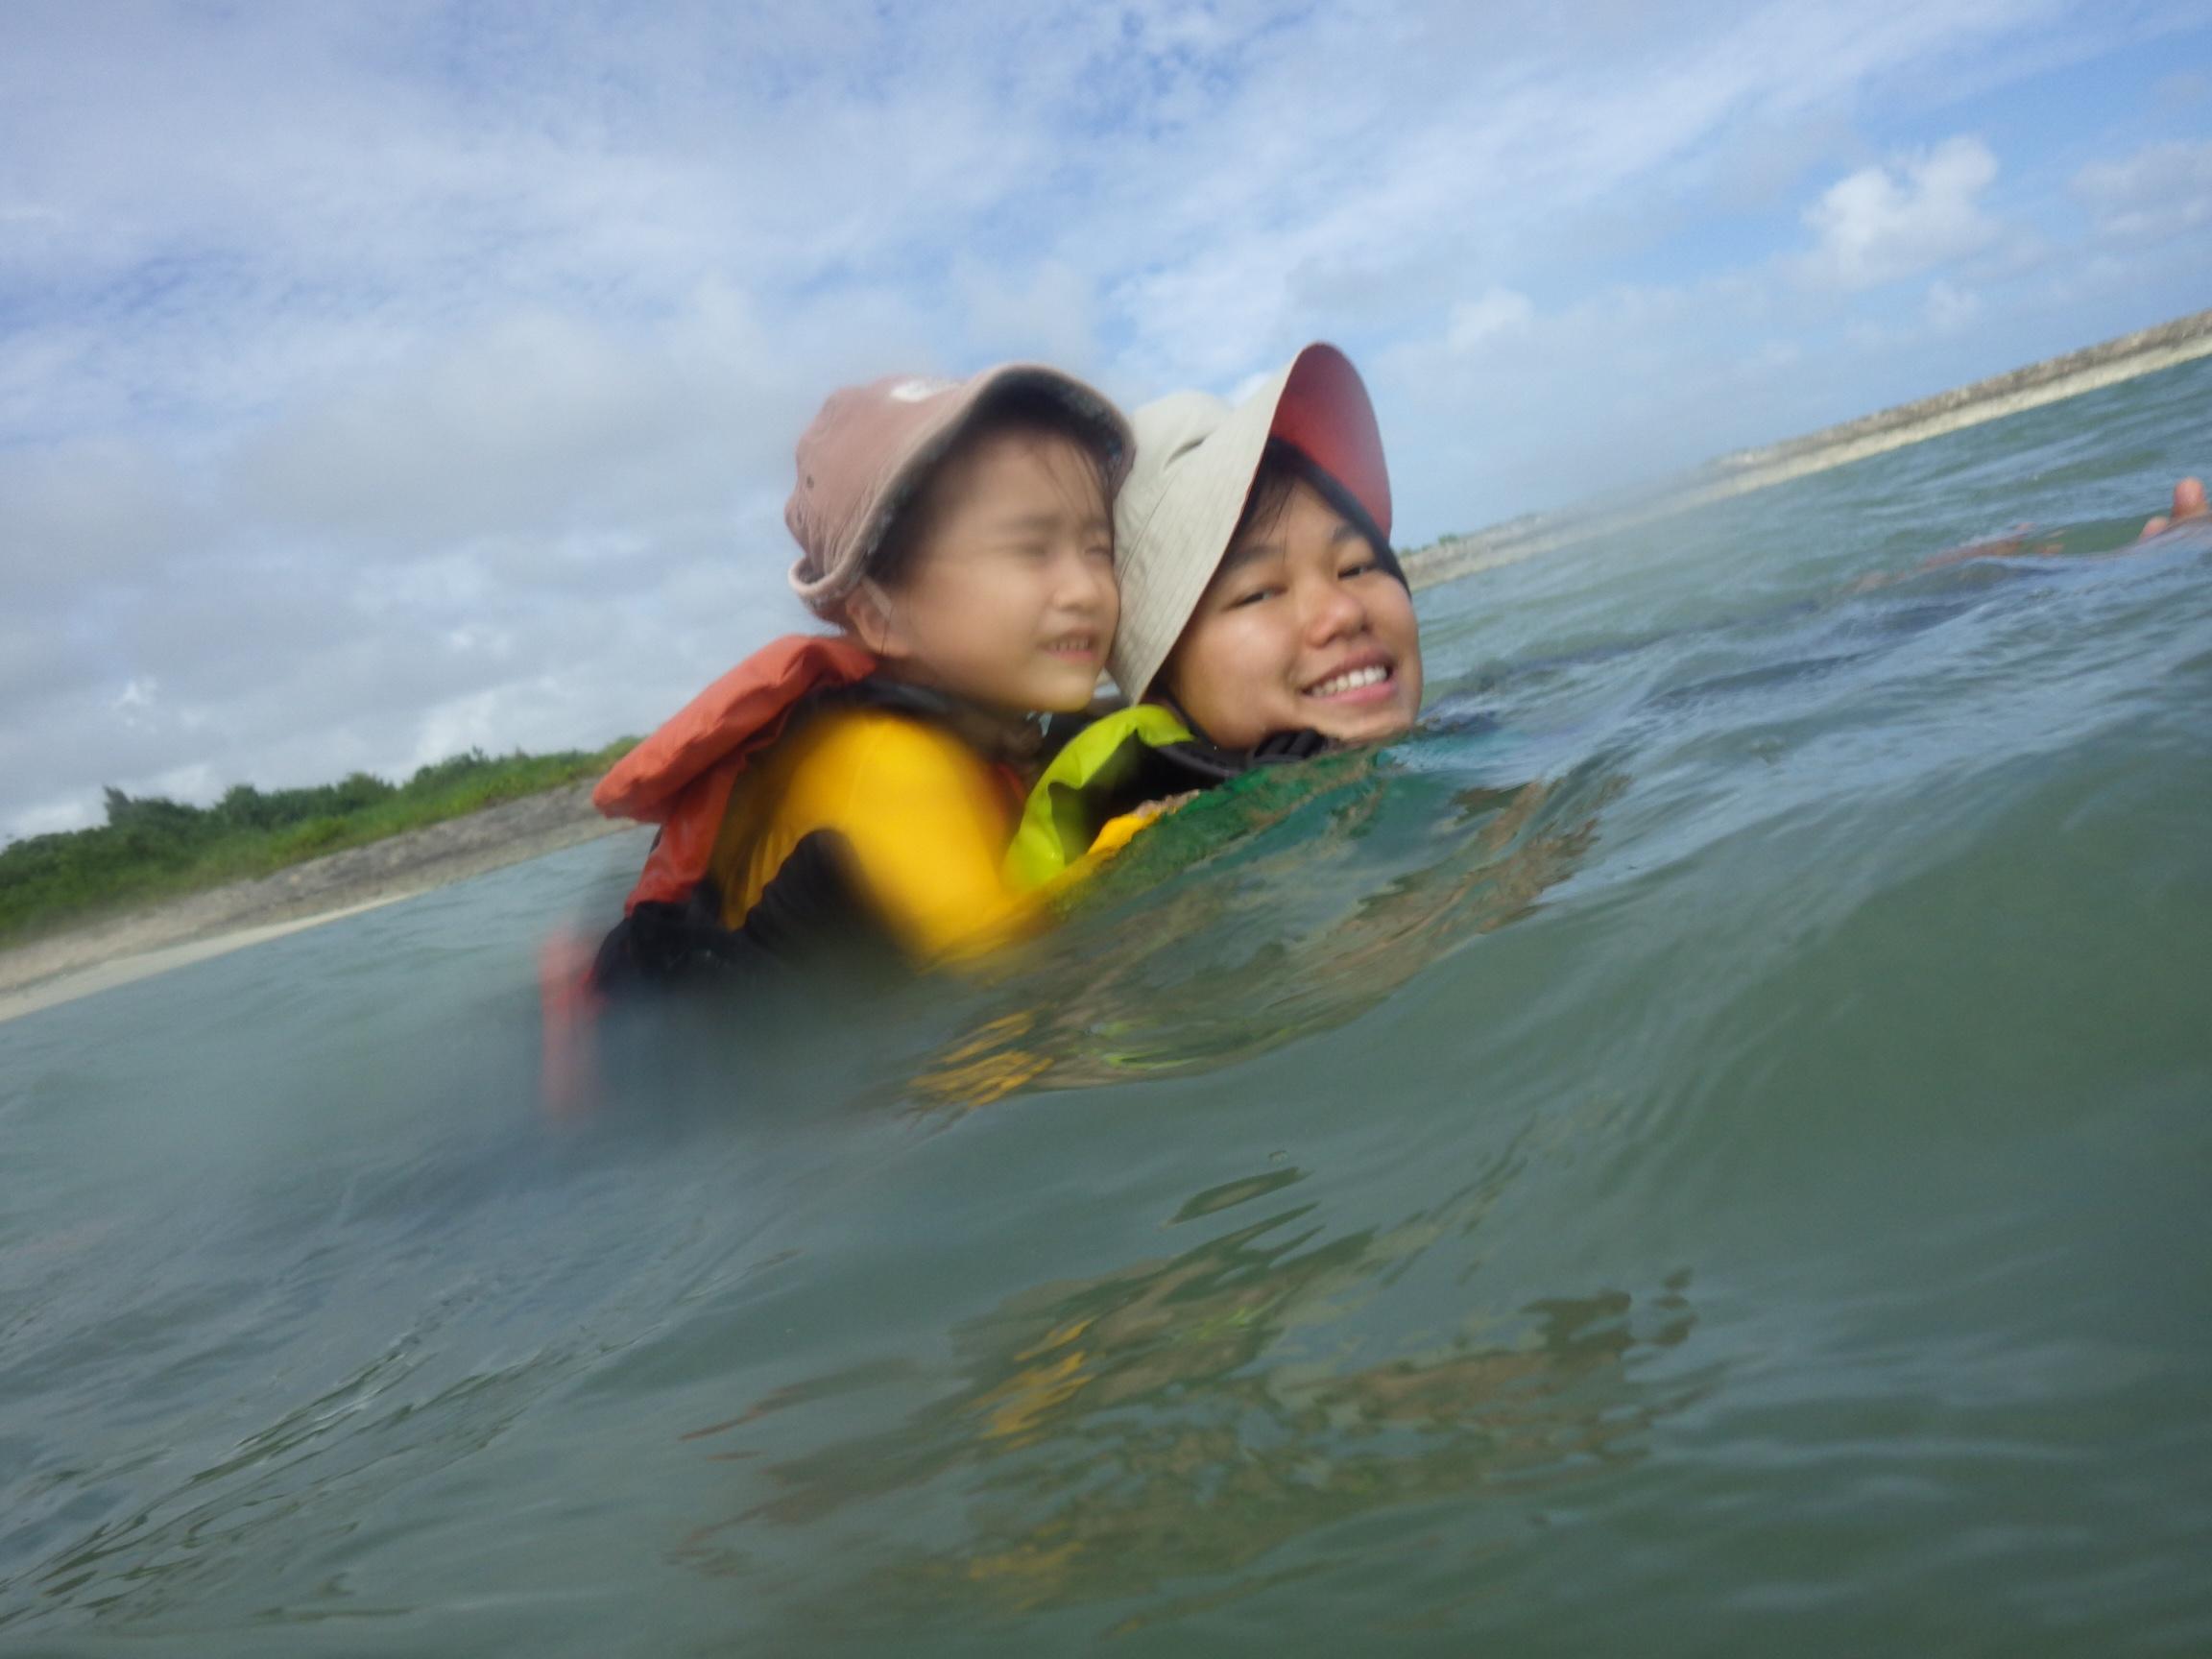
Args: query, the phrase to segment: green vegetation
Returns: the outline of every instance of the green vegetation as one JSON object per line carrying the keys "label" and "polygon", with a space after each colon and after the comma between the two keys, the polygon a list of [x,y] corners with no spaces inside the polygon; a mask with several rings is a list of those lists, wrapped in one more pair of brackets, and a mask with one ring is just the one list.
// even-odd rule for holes
{"label": "green vegetation", "polygon": [[243,878],[259,877],[322,854],[364,844],[601,774],[636,742],[625,738],[601,751],[493,757],[476,750],[421,768],[402,785],[361,772],[333,784],[265,792],[246,783],[234,786],[210,807],[199,807],[157,797],[132,798],[110,786],[107,791],[105,826],[31,837],[0,848],[0,940],[12,940],[60,923]]}

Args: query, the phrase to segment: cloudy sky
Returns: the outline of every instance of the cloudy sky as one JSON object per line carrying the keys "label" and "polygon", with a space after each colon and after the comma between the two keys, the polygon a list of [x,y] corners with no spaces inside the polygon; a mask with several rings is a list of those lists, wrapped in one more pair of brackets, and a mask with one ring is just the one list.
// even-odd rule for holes
{"label": "cloudy sky", "polygon": [[96,822],[102,783],[206,801],[229,782],[317,782],[359,767],[394,775],[465,747],[579,747],[647,728],[751,646],[802,619],[781,586],[791,442],[832,385],[899,369],[959,373],[1017,353],[1065,363],[1131,403],[1187,384],[1231,392],[1310,338],[1335,339],[1367,370],[1382,413],[1408,545],[1927,393],[2212,304],[2212,0],[1509,0],[1174,5],[565,0],[288,5],[6,0],[0,21],[0,834]]}

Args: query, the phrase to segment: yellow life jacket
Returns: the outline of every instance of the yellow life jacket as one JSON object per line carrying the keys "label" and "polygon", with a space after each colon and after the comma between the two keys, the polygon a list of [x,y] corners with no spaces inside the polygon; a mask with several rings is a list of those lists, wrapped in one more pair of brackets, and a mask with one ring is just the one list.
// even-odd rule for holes
{"label": "yellow life jacket", "polygon": [[810,838],[830,837],[844,874],[869,911],[883,923],[910,961],[928,963],[973,956],[1022,932],[1033,912],[999,873],[1017,800],[999,772],[946,727],[900,709],[863,706],[826,708],[784,734],[736,781],[708,866],[725,927],[740,927]]}
{"label": "yellow life jacket", "polygon": [[999,718],[878,675],[877,660],[845,640],[793,637],[764,648],[710,687],[614,769],[594,793],[600,809],[658,822],[661,830],[620,923],[601,945],[589,977],[597,989],[713,974],[733,985],[827,956],[891,955],[919,967],[975,955],[1022,932],[1038,913],[1034,901],[1006,884],[1000,865],[1023,795],[1010,761],[1019,757],[1021,736]]}

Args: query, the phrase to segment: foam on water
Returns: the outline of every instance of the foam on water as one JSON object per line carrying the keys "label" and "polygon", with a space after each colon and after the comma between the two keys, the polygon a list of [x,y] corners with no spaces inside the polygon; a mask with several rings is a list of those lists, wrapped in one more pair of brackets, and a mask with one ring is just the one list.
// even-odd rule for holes
{"label": "foam on water", "polygon": [[[1047,1651],[1115,1633],[1128,1650],[1819,1651],[2189,1652],[2212,1647],[2212,1252],[2200,1222],[2212,1169],[2212,538],[2194,533],[2114,557],[2176,476],[2203,469],[2212,365],[2197,364],[1423,595],[1434,703],[1424,733],[1382,755],[1337,757],[1210,797],[1148,836],[1065,930],[994,983],[914,987],[836,1026],[800,1011],[678,1007],[609,1033],[600,1113],[559,1128],[538,1114],[532,947],[552,922],[612,910],[634,848],[597,845],[0,1025],[0,1639],[38,1653]],[[1863,585],[2026,518],[2061,551]]]}

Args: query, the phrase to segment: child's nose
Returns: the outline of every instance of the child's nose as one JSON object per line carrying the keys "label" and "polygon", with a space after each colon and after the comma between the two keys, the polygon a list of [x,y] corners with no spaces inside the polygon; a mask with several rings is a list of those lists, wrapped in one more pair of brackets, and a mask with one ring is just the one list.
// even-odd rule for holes
{"label": "child's nose", "polygon": [[1101,609],[1118,600],[1118,593],[1114,571],[1083,553],[1057,562],[1060,574],[1057,597],[1061,603],[1088,611]]}

